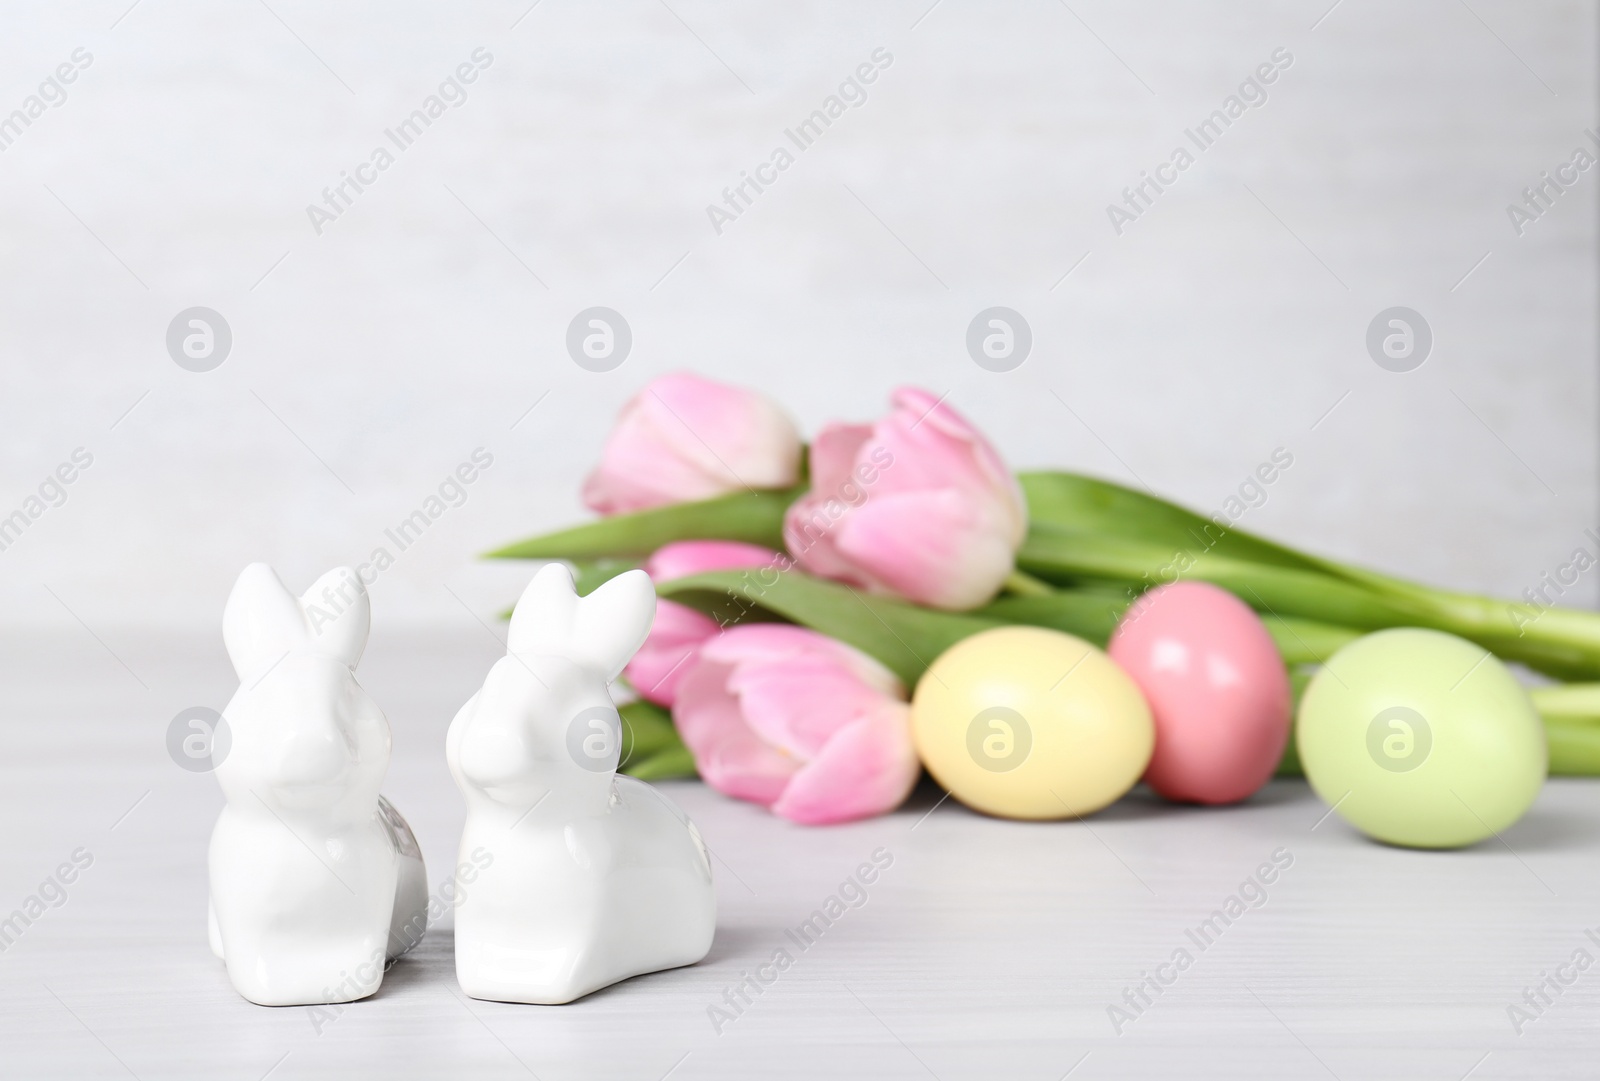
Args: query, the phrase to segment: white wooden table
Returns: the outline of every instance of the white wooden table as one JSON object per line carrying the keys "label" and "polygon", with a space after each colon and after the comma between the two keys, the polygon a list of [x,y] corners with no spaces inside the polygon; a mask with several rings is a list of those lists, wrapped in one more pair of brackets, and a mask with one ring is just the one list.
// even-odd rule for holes
{"label": "white wooden table", "polygon": [[[186,705],[223,705],[234,684],[216,640],[119,637],[116,659],[85,633],[0,642],[6,756],[0,763],[0,916],[22,902],[79,847],[94,861],[0,957],[0,1077],[275,1079],[364,1076],[690,1079],[763,1077],[1092,1079],[1135,1076],[1405,1078],[1593,1077],[1600,970],[1584,972],[1543,1015],[1514,1030],[1507,1008],[1580,948],[1600,959],[1584,928],[1600,927],[1600,785],[1556,780],[1504,841],[1450,854],[1383,848],[1358,837],[1299,783],[1278,782],[1246,805],[1221,811],[1169,807],[1140,792],[1085,823],[1022,824],[979,817],[925,786],[899,814],[837,829],[800,829],[690,782],[665,786],[696,820],[716,855],[719,930],[709,959],[691,968],[635,979],[563,1008],[465,1001],[454,983],[448,920],[387,976],[379,995],[325,1018],[305,1008],[259,1008],[238,998],[205,944],[205,846],[221,800],[213,778],[176,769],[164,750],[166,723]],[[447,873],[463,811],[442,759],[444,726],[498,650],[485,636],[436,640],[378,637],[360,672],[394,726],[394,759],[386,790],[417,829],[434,887]],[[894,858],[860,902],[803,951],[788,935],[880,846]],[[1252,907],[1202,950],[1187,935],[1277,849],[1293,860]],[[1118,1034],[1107,1008],[1182,947],[1194,962]],[[708,1010],[781,948],[794,963],[719,1032]]]}

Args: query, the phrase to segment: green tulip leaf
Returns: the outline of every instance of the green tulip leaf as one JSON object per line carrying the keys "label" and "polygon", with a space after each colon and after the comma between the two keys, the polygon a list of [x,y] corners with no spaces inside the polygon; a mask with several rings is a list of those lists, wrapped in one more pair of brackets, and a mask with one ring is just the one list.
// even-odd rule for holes
{"label": "green tulip leaf", "polygon": [[1322,561],[1230,527],[1222,513],[1223,524],[1165,500],[1106,480],[1064,472],[1044,471],[1019,474],[1032,521],[1068,531],[1130,538],[1168,549],[1163,564],[1187,552],[1192,558],[1210,551],[1233,560],[1311,571],[1325,571]]}
{"label": "green tulip leaf", "polygon": [[783,512],[804,490],[797,488],[778,491],[742,492],[703,501],[674,504],[629,514],[618,515],[518,542],[487,553],[488,558],[593,560],[605,557],[641,557],[670,542],[695,539],[718,539],[740,541],[781,549]]}
{"label": "green tulip leaf", "polygon": [[1002,624],[1002,620],[971,613],[953,613],[925,608],[903,601],[864,593],[847,585],[816,578],[799,571],[762,569],[758,571],[721,571],[657,583],[660,595],[701,609],[726,627],[761,618],[780,617],[838,639],[879,660],[912,688],[930,663],[949,646],[975,633]]}
{"label": "green tulip leaf", "polygon": [[640,561],[633,559],[607,559],[592,560],[572,560],[575,571],[574,584],[576,592],[581,596],[587,596],[604,583],[621,574],[638,567]]}
{"label": "green tulip leaf", "polygon": [[1047,596],[1025,596],[1003,597],[974,611],[972,615],[1003,624],[1023,624],[1055,629],[1086,640],[1102,648],[1130,603],[1128,595],[1086,590],[1062,590]]}
{"label": "green tulip leaf", "polygon": [[667,711],[651,702],[640,699],[618,707],[623,721],[623,747],[620,761],[624,767],[641,762],[663,751],[684,746]]}
{"label": "green tulip leaf", "polygon": [[695,778],[699,775],[692,755],[687,746],[679,745],[659,751],[651,756],[622,768],[622,772],[644,781],[654,781]]}
{"label": "green tulip leaf", "polygon": [[1028,573],[1053,581],[1070,580],[1079,575],[1123,580],[1146,588],[1183,577],[1207,581],[1227,589],[1260,611],[1368,629],[1399,625],[1431,626],[1428,612],[1399,599],[1379,595],[1359,585],[1320,572],[1245,561],[1222,556],[1213,551],[1177,558],[1167,545],[1125,537],[1065,530],[1037,523],[1030,528],[1017,562]]}
{"label": "green tulip leaf", "polygon": [[643,780],[659,780],[696,777],[697,771],[692,755],[679,736],[666,710],[642,699],[619,706],[619,711],[624,721],[624,735],[620,771]]}

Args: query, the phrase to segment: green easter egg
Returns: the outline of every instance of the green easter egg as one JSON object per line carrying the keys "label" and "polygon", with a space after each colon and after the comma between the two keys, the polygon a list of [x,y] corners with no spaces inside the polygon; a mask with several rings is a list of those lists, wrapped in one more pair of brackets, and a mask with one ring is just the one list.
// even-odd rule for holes
{"label": "green easter egg", "polygon": [[1372,633],[1340,649],[1313,678],[1301,702],[1297,722],[1297,747],[1306,775],[1317,794],[1358,830],[1379,841],[1419,848],[1452,848],[1471,844],[1501,832],[1517,820],[1535,800],[1548,770],[1544,725],[1527,694],[1500,661],[1472,642],[1434,630],[1399,628]]}

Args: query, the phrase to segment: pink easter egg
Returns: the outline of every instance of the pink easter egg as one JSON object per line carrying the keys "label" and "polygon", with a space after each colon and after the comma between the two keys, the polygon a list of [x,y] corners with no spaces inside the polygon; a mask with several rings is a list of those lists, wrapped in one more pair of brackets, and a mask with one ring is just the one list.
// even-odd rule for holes
{"label": "pink easter egg", "polygon": [[1292,692],[1284,662],[1261,619],[1235,595],[1207,583],[1186,580],[1150,590],[1127,611],[1110,640],[1107,651],[1143,691],[1155,719],[1155,749],[1143,780],[1169,800],[1221,805],[1242,800],[1258,790],[1273,775],[1291,732]]}

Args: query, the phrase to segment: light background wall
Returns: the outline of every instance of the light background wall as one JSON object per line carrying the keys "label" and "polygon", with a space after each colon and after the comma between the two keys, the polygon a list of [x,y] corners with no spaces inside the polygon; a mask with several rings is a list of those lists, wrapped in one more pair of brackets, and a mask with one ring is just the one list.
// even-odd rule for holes
{"label": "light background wall", "polygon": [[[1595,168],[1519,237],[1505,208],[1582,144],[1596,116],[1596,15],[1592,3],[1483,1],[1135,4],[1077,1],[711,4],[700,0],[446,4],[116,0],[91,4],[10,4],[0,16],[0,112],[14,108],[78,46],[94,57],[69,91],[0,155],[0,514],[81,445],[95,463],[0,559],[0,626],[85,626],[117,648],[148,627],[211,629],[238,568],[265,558],[298,587],[332,564],[362,560],[478,446],[495,464],[373,588],[380,626],[460,628],[510,597],[523,570],[474,561],[484,548],[583,517],[576,492],[618,406],[654,375],[683,367],[758,387],[789,406],[805,427],[878,413],[897,383],[929,386],[986,429],[1016,467],[1056,465],[1143,483],[1210,513],[1278,446],[1295,458],[1244,527],[1434,582],[1513,595],[1567,558],[1597,517]],[[304,210],[480,46],[494,62],[454,107],[319,237]],[[1105,209],[1281,46],[1294,56],[1269,93],[1119,237]],[[854,107],[719,236],[704,210],[880,46],[894,61]],[[1036,340],[1027,363],[1005,375],[982,371],[965,353],[966,324],[991,304],[1022,311]],[[627,362],[605,375],[580,370],[564,351],[567,322],[591,304],[622,311],[635,336]],[[1407,374],[1381,370],[1363,342],[1374,314],[1397,304],[1422,312],[1436,337],[1427,363]],[[165,352],[167,323],[195,304],[223,313],[235,344],[215,372],[182,371]],[[1594,577],[1569,596],[1593,602]]]}

